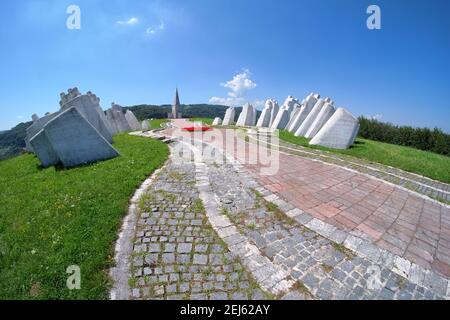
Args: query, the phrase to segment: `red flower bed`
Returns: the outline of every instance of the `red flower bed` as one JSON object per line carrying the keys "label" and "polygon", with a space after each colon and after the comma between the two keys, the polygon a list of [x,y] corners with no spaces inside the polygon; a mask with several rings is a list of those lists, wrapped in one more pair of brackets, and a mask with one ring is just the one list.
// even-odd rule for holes
{"label": "red flower bed", "polygon": [[208,131],[212,129],[211,127],[205,126],[197,126],[193,127],[186,127],[182,129],[185,131],[193,132],[196,131]]}

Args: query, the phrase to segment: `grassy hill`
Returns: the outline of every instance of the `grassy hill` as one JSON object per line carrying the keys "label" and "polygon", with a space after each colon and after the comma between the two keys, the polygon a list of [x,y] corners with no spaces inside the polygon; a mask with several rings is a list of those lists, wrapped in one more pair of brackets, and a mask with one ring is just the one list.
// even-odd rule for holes
{"label": "grassy hill", "polygon": [[26,129],[33,123],[31,122],[27,122],[25,123],[21,123],[16,126],[10,130],[0,132],[0,160],[15,156],[20,154],[25,146]]}
{"label": "grassy hill", "polygon": [[[114,146],[121,153],[120,157],[86,166],[64,170],[53,168],[41,169],[37,158],[29,153],[0,162],[0,300],[9,299],[103,299],[107,297],[108,282],[107,269],[112,265],[113,247],[122,219],[127,211],[129,199],[140,184],[147,177],[167,159],[169,151],[167,145],[157,140],[120,134],[114,137]],[[81,290],[69,290],[66,286],[67,275],[66,268],[75,264],[81,268]]]}

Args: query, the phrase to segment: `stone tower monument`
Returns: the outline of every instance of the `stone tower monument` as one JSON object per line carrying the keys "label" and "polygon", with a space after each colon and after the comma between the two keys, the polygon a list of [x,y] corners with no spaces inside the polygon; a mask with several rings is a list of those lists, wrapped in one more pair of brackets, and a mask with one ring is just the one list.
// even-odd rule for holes
{"label": "stone tower monument", "polygon": [[168,114],[168,118],[173,119],[177,119],[182,118],[182,115],[180,111],[180,101],[178,92],[178,88],[176,88],[176,91],[174,101],[172,107],[172,112]]}

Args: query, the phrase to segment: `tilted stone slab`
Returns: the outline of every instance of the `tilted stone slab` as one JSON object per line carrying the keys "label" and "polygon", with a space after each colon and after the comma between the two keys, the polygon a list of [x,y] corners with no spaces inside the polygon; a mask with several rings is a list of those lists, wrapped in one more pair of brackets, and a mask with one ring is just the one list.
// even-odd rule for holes
{"label": "tilted stone slab", "polygon": [[358,119],[353,116],[353,115],[343,108],[339,108],[318,132],[310,142],[310,145],[318,145],[338,149],[348,149],[353,143],[359,129],[359,124]]}
{"label": "tilted stone slab", "polygon": [[149,122],[148,120],[144,120],[143,122],[142,120],[141,128],[142,126],[142,130],[149,130],[150,126]]}
{"label": "tilted stone slab", "polygon": [[331,117],[334,113],[336,110],[334,106],[329,103],[325,103],[320,112],[310,127],[308,131],[305,136],[307,138],[313,138],[325,124]]}
{"label": "tilted stone slab", "polygon": [[239,116],[236,125],[239,126],[254,126],[255,124],[255,117],[256,111],[252,105],[248,103],[246,103],[243,107],[242,111]]}
{"label": "tilted stone slab", "polygon": [[59,112],[54,113],[50,114],[44,116],[40,118],[36,117],[32,117],[34,121],[33,124],[26,129],[27,134],[25,140],[26,146],[26,150],[30,152],[34,152],[34,149],[31,144],[30,141],[39,131],[41,131],[45,124],[59,114]]}
{"label": "tilted stone slab", "polygon": [[106,111],[106,115],[109,122],[115,133],[118,133],[132,130],[126,119],[121,106],[113,103],[111,108]]}
{"label": "tilted stone slab", "polygon": [[214,119],[212,123],[212,125],[216,126],[217,125],[221,125],[222,123],[222,119],[218,117],[214,118]]}
{"label": "tilted stone slab", "polygon": [[65,167],[73,167],[113,158],[120,155],[111,145],[87,120],[74,106],[62,112],[46,124],[43,130],[51,146],[58,158]]}
{"label": "tilted stone slab", "polygon": [[270,115],[270,119],[269,126],[267,127],[271,127],[280,109],[277,101],[270,99],[272,107]]}
{"label": "tilted stone slab", "polygon": [[292,112],[290,116],[290,119],[286,127],[287,128],[291,127],[292,125],[292,124],[297,116],[301,111],[304,104],[302,103],[301,105],[299,104],[295,106],[293,111]]}
{"label": "tilted stone slab", "polygon": [[278,113],[271,127],[273,129],[284,129],[288,123],[290,118],[290,114],[289,109],[282,107]]}
{"label": "tilted stone slab", "polygon": [[296,106],[298,105],[298,100],[293,97],[294,96],[288,96],[283,105],[279,111],[274,121],[271,126],[272,129],[285,129],[289,122],[291,118],[291,114]]}
{"label": "tilted stone slab", "polygon": [[325,104],[325,100],[323,99],[319,99],[314,106],[305,119],[294,134],[296,136],[305,136],[305,135],[321,110],[324,104]]}
{"label": "tilted stone slab", "polygon": [[227,109],[223,120],[222,125],[226,126],[229,125],[233,125],[235,120],[235,108],[233,107],[231,107]]}
{"label": "tilted stone slab", "polygon": [[90,92],[86,93],[88,94],[83,95],[79,95],[71,99],[66,101],[61,107],[61,111],[65,111],[72,107],[76,107],[76,108],[81,115],[86,118],[89,122],[108,142],[112,143],[113,130],[108,121],[104,113],[99,104],[100,99]]}
{"label": "tilted stone slab", "polygon": [[132,130],[137,131],[142,130],[142,127],[138,120],[135,116],[133,112],[129,110],[127,110],[125,114],[125,117],[128,123]]}
{"label": "tilted stone slab", "polygon": [[312,92],[305,100],[305,102],[301,108],[297,115],[291,123],[290,127],[286,129],[290,132],[295,133],[306,118],[314,106],[317,102],[318,99],[315,97],[313,93]]}
{"label": "tilted stone slab", "polygon": [[42,128],[39,132],[30,139],[30,144],[32,147],[33,151],[39,159],[41,163],[41,166],[45,168],[51,166],[58,164],[60,160],[57,154],[53,148],[45,133],[45,132]]}
{"label": "tilted stone slab", "polygon": [[271,113],[273,106],[273,104],[271,100],[267,100],[265,103],[265,106],[260,116],[256,125],[258,127],[269,127],[270,123]]}

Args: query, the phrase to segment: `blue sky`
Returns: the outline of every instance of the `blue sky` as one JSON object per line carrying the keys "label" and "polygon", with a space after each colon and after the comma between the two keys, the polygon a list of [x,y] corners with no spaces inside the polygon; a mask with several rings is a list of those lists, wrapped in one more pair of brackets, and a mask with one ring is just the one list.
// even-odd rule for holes
{"label": "blue sky", "polygon": [[[448,95],[450,91],[450,1],[356,0],[280,0],[276,1],[254,0],[172,0],[161,1],[141,0],[114,1],[94,0],[20,0],[5,0],[0,2],[0,130],[9,128],[22,121],[28,120],[32,113],[41,114],[58,109],[59,93],[75,85],[83,92],[91,90],[101,98],[102,107],[107,109],[112,101],[123,105],[172,103],[175,86],[179,86],[182,103],[228,102],[237,104],[242,101],[259,102],[271,97],[282,103],[289,94],[301,99],[312,91],[332,97],[337,106],[347,108],[356,115],[378,116],[384,121],[415,126],[439,127],[450,133],[450,104]],[[369,30],[366,26],[366,9],[371,4],[379,5],[382,13],[382,30]],[[66,29],[66,9],[72,3],[81,8],[81,30]]]}

